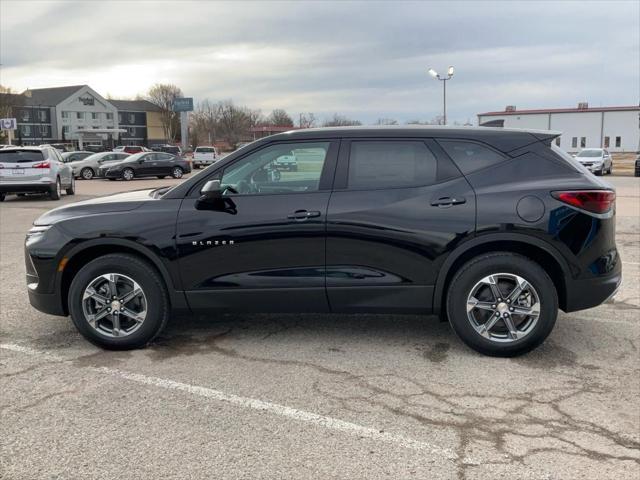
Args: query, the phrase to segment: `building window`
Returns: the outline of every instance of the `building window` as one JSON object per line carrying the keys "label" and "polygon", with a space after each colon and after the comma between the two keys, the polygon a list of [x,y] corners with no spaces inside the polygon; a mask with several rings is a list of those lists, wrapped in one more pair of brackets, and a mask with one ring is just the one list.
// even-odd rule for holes
{"label": "building window", "polygon": [[615,146],[616,148],[620,148],[621,146],[621,138],[620,136],[616,136],[615,141]]}
{"label": "building window", "polygon": [[561,137],[557,137],[555,140],[556,146],[560,147],[561,143]]}
{"label": "building window", "polygon": [[69,125],[64,125],[62,129],[63,134],[68,135],[70,133],[70,129]]}
{"label": "building window", "polygon": [[604,148],[609,148],[610,146],[610,138],[609,136],[605,136],[604,139]]}
{"label": "building window", "polygon": [[46,110],[39,110],[38,113],[40,122],[46,122],[47,118],[47,114]]}
{"label": "building window", "polygon": [[131,113],[128,116],[129,124],[135,124],[135,114]]}
{"label": "building window", "polygon": [[22,110],[21,113],[21,118],[22,122],[26,122],[30,121],[30,112],[27,110]]}
{"label": "building window", "polygon": [[98,126],[94,126],[91,128],[95,129],[99,129],[102,127]]}
{"label": "building window", "polygon": [[22,135],[25,136],[31,136],[31,126],[29,125],[23,125],[21,126],[22,130]]}
{"label": "building window", "polygon": [[79,119],[83,120],[85,117],[85,116],[84,112],[76,112],[76,118]]}
{"label": "building window", "polygon": [[577,137],[572,137],[572,148],[577,148]]}
{"label": "building window", "polygon": [[113,120],[113,113],[106,113],[106,119],[109,120]]}
{"label": "building window", "polygon": [[96,120],[100,118],[100,114],[95,112],[91,112],[93,113],[91,115],[93,120]]}
{"label": "building window", "polygon": [[47,125],[41,125],[40,128],[40,133],[41,137],[46,138],[50,137],[49,128],[49,126]]}
{"label": "building window", "polygon": [[118,113],[118,121],[119,123],[123,123],[123,117],[121,113]]}
{"label": "building window", "polygon": [[582,148],[586,148],[586,137],[581,137],[580,140],[580,147]]}
{"label": "building window", "polygon": [[68,118],[69,118],[69,112],[67,111],[62,111],[61,114],[61,118],[65,119]]}
{"label": "building window", "polygon": [[129,127],[127,128],[128,132],[128,135],[132,137],[136,136],[135,135],[135,128],[133,127]]}
{"label": "building window", "polygon": [[79,126],[78,125],[77,130],[83,130],[86,128],[83,126]]}

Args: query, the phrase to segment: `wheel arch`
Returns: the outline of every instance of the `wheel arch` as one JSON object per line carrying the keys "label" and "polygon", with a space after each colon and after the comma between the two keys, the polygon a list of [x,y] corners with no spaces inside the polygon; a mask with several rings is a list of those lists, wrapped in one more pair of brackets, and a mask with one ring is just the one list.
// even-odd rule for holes
{"label": "wheel arch", "polygon": [[68,293],[72,280],[79,270],[87,263],[101,256],[113,253],[124,253],[133,255],[145,261],[160,274],[168,293],[172,309],[188,309],[183,293],[177,289],[175,283],[165,265],[151,252],[140,244],[122,239],[110,239],[106,242],[101,239],[86,241],[75,247],[65,255],[67,261],[59,279],[60,285],[59,291],[64,312],[68,315]]}
{"label": "wheel arch", "polygon": [[570,275],[570,269],[566,262],[554,248],[543,241],[516,234],[496,234],[479,237],[462,245],[448,256],[440,270],[434,290],[433,305],[433,312],[445,316],[446,296],[450,282],[455,274],[464,263],[477,256],[486,253],[499,251],[517,253],[522,255],[538,263],[549,275],[553,282],[556,289],[560,308],[566,309],[567,295],[566,277]]}

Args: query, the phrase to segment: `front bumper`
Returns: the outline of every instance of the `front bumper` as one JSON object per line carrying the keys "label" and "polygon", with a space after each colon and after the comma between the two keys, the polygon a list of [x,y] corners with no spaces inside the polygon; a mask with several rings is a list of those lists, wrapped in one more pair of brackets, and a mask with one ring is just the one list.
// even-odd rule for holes
{"label": "front bumper", "polygon": [[28,295],[30,304],[36,309],[47,314],[61,316],[66,316],[67,314],[64,310],[61,300],[61,297],[59,293],[48,294],[40,293],[28,287]]}
{"label": "front bumper", "polygon": [[122,171],[118,171],[106,170],[103,175],[100,176],[103,178],[121,178],[122,176]]}

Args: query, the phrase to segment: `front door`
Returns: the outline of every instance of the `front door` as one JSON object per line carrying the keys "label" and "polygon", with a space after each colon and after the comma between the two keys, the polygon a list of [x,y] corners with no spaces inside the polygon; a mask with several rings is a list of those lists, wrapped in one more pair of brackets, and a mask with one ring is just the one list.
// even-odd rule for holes
{"label": "front door", "polygon": [[[325,222],[338,145],[338,141],[323,141],[278,143],[265,146],[208,175],[182,203],[177,228],[177,236],[180,270],[188,301],[193,310],[210,309],[241,311],[328,311],[325,290]],[[215,206],[198,202],[199,190],[206,181],[214,178],[219,179],[223,188],[230,187]],[[287,172],[276,169],[275,160],[283,155],[294,155],[299,163],[298,171]]]}

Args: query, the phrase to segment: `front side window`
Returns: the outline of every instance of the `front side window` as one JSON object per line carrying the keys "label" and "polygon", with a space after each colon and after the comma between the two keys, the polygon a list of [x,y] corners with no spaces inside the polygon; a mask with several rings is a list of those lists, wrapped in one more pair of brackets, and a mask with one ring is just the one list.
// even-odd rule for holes
{"label": "front side window", "polygon": [[418,141],[352,141],[351,147],[348,176],[348,188],[356,189],[399,188],[429,185],[436,183],[437,173],[437,161],[424,142]]}
{"label": "front side window", "polygon": [[280,144],[268,146],[241,159],[225,169],[222,175],[221,182],[222,186],[230,186],[243,195],[309,192],[317,191],[330,144],[330,142],[300,143],[291,144]]}
{"label": "front side window", "polygon": [[486,146],[476,143],[458,140],[439,140],[440,145],[451,158],[461,171],[466,174],[503,162],[506,158],[502,155]]}

